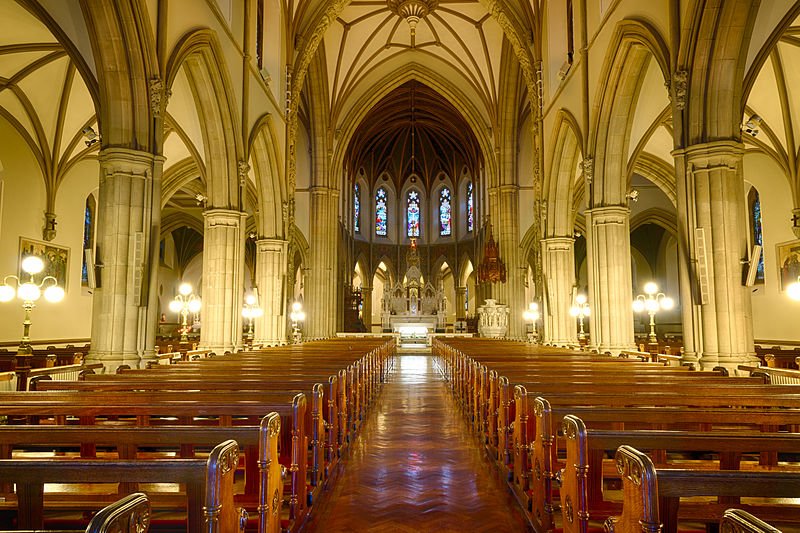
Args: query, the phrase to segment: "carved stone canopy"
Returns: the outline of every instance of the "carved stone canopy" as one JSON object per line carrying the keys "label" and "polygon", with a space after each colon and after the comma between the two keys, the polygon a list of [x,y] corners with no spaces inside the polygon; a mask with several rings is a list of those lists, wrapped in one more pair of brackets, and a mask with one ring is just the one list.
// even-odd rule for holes
{"label": "carved stone canopy", "polygon": [[478,268],[478,280],[482,283],[498,283],[506,283],[506,267],[500,258],[498,246],[494,240],[490,226],[489,231],[489,238],[485,246],[483,259]]}

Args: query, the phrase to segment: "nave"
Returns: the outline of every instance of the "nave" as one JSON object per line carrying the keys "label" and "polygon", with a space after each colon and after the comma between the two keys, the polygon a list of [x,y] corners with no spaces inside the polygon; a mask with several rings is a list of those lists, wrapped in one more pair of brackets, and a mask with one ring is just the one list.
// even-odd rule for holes
{"label": "nave", "polygon": [[349,457],[343,461],[344,470],[331,493],[324,498],[321,509],[312,516],[308,531],[316,532],[353,531],[366,532],[473,531],[527,531],[526,523],[507,488],[502,484],[458,412],[458,408],[431,356],[420,354],[405,354],[398,357],[395,367],[353,445]]}

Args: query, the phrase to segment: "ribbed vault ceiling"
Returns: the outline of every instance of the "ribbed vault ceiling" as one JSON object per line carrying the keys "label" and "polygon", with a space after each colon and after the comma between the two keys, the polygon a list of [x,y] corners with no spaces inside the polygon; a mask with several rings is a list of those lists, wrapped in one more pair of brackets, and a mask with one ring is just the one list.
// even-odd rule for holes
{"label": "ribbed vault ceiling", "polygon": [[367,176],[374,180],[386,171],[395,182],[396,190],[400,190],[405,180],[414,175],[422,179],[426,190],[430,190],[434,180],[443,172],[454,180],[465,167],[474,175],[482,163],[482,155],[477,141],[465,119],[452,105],[434,90],[419,82],[411,81],[396,89],[379,102],[368,114],[357,130],[348,148],[347,163],[351,176],[363,168]]}

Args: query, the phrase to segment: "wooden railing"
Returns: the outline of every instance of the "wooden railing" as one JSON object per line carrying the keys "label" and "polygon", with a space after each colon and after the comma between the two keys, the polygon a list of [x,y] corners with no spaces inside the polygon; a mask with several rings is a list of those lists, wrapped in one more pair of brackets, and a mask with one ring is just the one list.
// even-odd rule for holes
{"label": "wooden railing", "polygon": [[800,371],[796,370],[758,366],[740,365],[737,369],[750,372],[750,376],[764,376],[765,383],[774,384],[800,385]]}

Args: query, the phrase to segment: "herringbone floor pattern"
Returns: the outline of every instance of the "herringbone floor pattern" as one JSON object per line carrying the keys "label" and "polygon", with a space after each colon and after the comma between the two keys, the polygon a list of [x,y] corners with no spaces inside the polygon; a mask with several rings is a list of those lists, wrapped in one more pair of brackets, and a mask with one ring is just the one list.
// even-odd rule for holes
{"label": "herringbone floor pattern", "polygon": [[331,493],[324,495],[306,530],[317,532],[463,532],[527,531],[524,520],[507,488],[495,477],[486,458],[467,428],[441,378],[434,368],[431,356],[403,355],[398,358],[394,372],[389,378],[345,461],[344,470]]}

